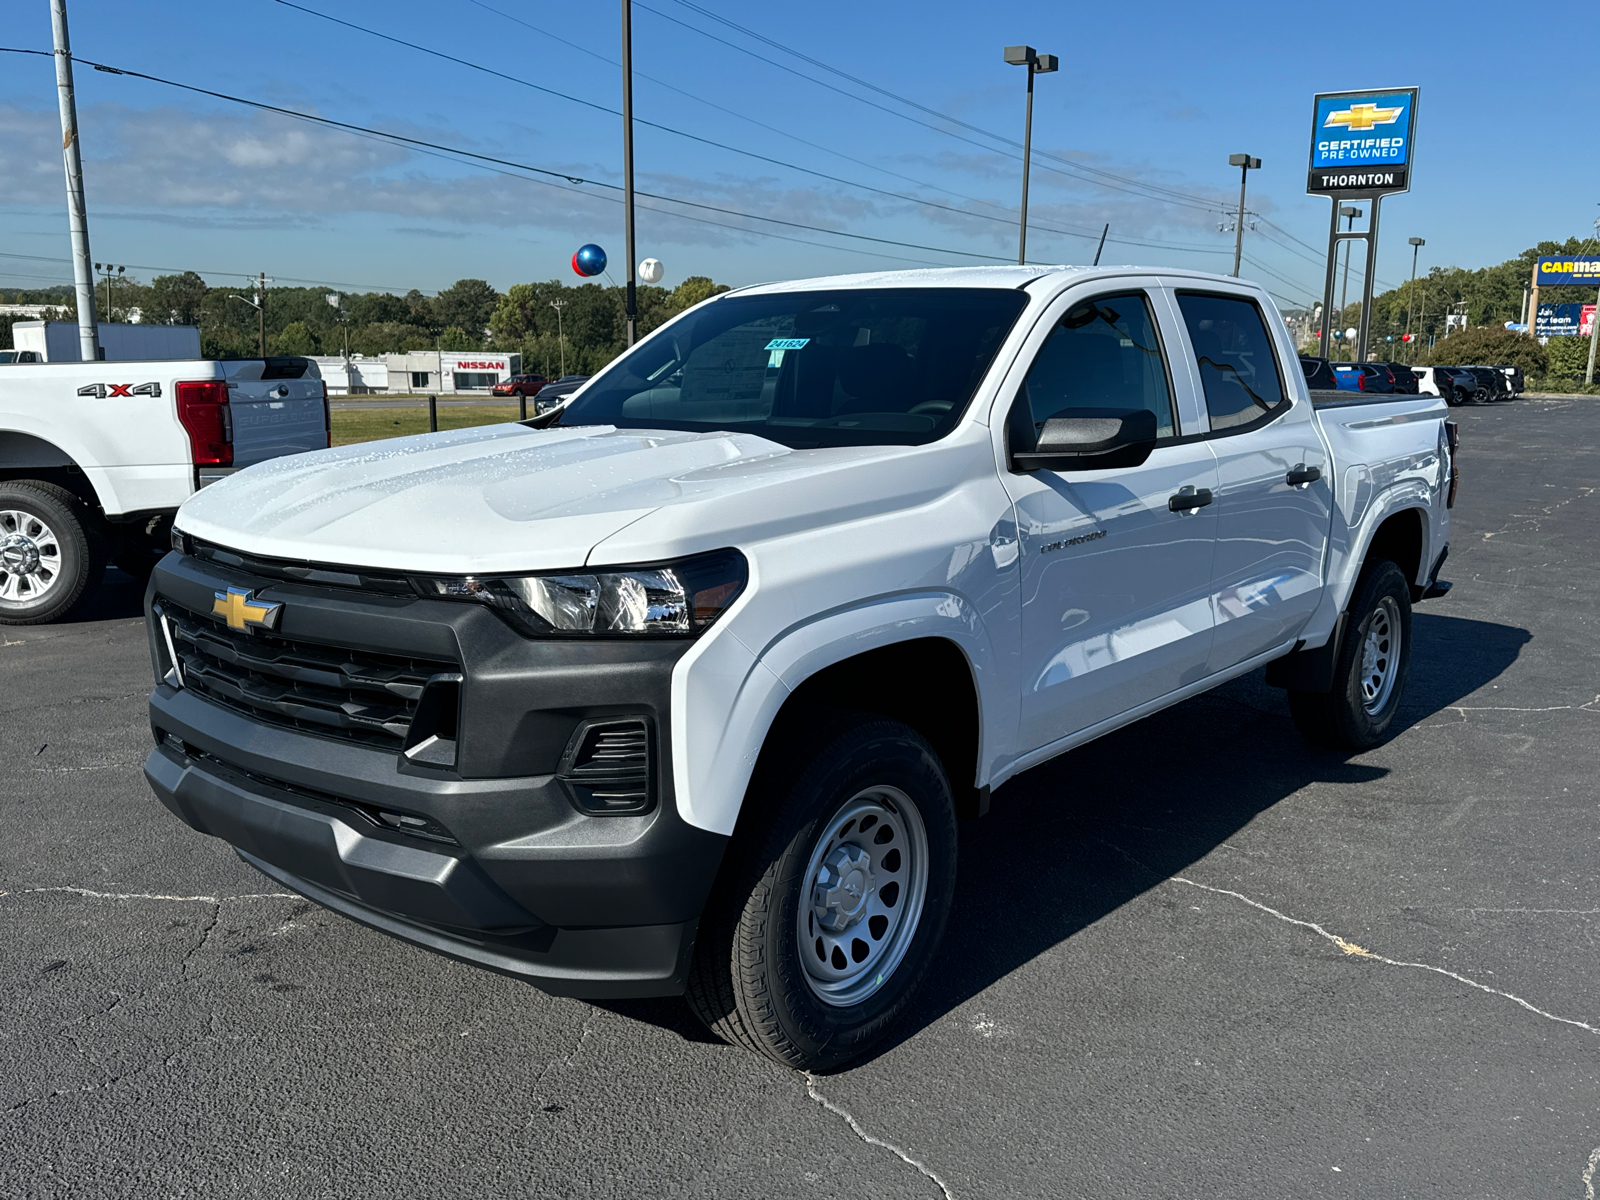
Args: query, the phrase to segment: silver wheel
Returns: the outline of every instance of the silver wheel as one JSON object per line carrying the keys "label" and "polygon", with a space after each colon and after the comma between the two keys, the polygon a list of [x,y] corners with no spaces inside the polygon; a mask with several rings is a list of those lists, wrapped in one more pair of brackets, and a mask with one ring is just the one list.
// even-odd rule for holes
{"label": "silver wheel", "polygon": [[55,532],[35,514],[19,510],[0,510],[0,600],[31,604],[43,599],[57,584],[62,572],[62,550]]}
{"label": "silver wheel", "polygon": [[796,936],[809,987],[826,1004],[842,1007],[858,1004],[878,990],[899,966],[915,936],[927,894],[929,853],[926,828],[914,802],[903,791],[886,785],[864,789],[841,807],[825,825],[807,863],[798,911]]}
{"label": "silver wheel", "polygon": [[1368,714],[1376,714],[1385,708],[1393,692],[1401,658],[1401,624],[1398,606],[1392,597],[1384,596],[1375,609],[1368,625],[1361,651],[1361,684],[1363,707]]}

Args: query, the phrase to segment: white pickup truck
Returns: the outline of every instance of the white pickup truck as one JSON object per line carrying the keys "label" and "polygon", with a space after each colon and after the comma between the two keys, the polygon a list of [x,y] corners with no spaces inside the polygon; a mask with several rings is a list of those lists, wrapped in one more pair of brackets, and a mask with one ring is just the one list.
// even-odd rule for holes
{"label": "white pickup truck", "polygon": [[1345,748],[1371,747],[1390,733],[1407,675],[1411,603],[1442,589],[1455,438],[1440,399],[1307,392],[1286,327],[1262,289],[1234,279],[1173,270],[984,268],[841,277],[746,288],[711,299],[661,328],[593,379],[562,409],[532,421],[352,447],[261,464],[191,498],[146,594],[155,679],[147,779],[168,808],[286,887],[385,932],[564,994],[593,997],[683,994],[713,1031],[782,1062],[813,1069],[854,1057],[885,1033],[927,972],[952,902],[959,816],[982,816],[994,787],[1055,755],[1265,664],[1306,735]]}
{"label": "white pickup truck", "polygon": [[255,462],[330,445],[326,393],[315,364],[304,358],[61,362],[24,361],[25,350],[0,366],[0,624],[37,624],[61,619],[91,597],[108,561],[143,579],[167,547],[172,514],[199,488]]}

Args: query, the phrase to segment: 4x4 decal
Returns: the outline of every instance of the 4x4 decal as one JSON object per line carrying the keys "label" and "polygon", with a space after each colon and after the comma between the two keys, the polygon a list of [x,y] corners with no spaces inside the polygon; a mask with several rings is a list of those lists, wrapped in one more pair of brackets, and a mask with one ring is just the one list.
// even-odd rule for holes
{"label": "4x4 decal", "polygon": [[78,396],[92,396],[102,399],[110,397],[148,396],[159,398],[162,394],[160,382],[148,382],[140,384],[114,384],[96,383],[83,386],[76,391]]}

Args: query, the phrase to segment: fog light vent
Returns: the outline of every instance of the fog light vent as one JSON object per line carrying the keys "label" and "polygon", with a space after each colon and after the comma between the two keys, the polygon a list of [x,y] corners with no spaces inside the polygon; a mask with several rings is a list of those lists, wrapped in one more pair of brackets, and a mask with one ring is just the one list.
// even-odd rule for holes
{"label": "fog light vent", "polygon": [[654,772],[651,729],[645,718],[611,718],[586,721],[576,730],[562,758],[558,775],[579,808],[594,815],[635,814],[649,811],[654,806]]}

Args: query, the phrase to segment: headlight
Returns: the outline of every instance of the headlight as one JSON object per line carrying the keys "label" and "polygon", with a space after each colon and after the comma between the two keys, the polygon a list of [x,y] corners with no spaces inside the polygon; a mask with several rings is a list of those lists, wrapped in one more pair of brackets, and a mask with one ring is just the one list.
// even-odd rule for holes
{"label": "headlight", "polygon": [[471,601],[490,606],[522,633],[539,636],[693,636],[714,622],[737,598],[748,579],[747,561],[738,550],[726,549],[662,564],[589,572],[566,572],[508,576],[415,577],[412,584],[423,597]]}

